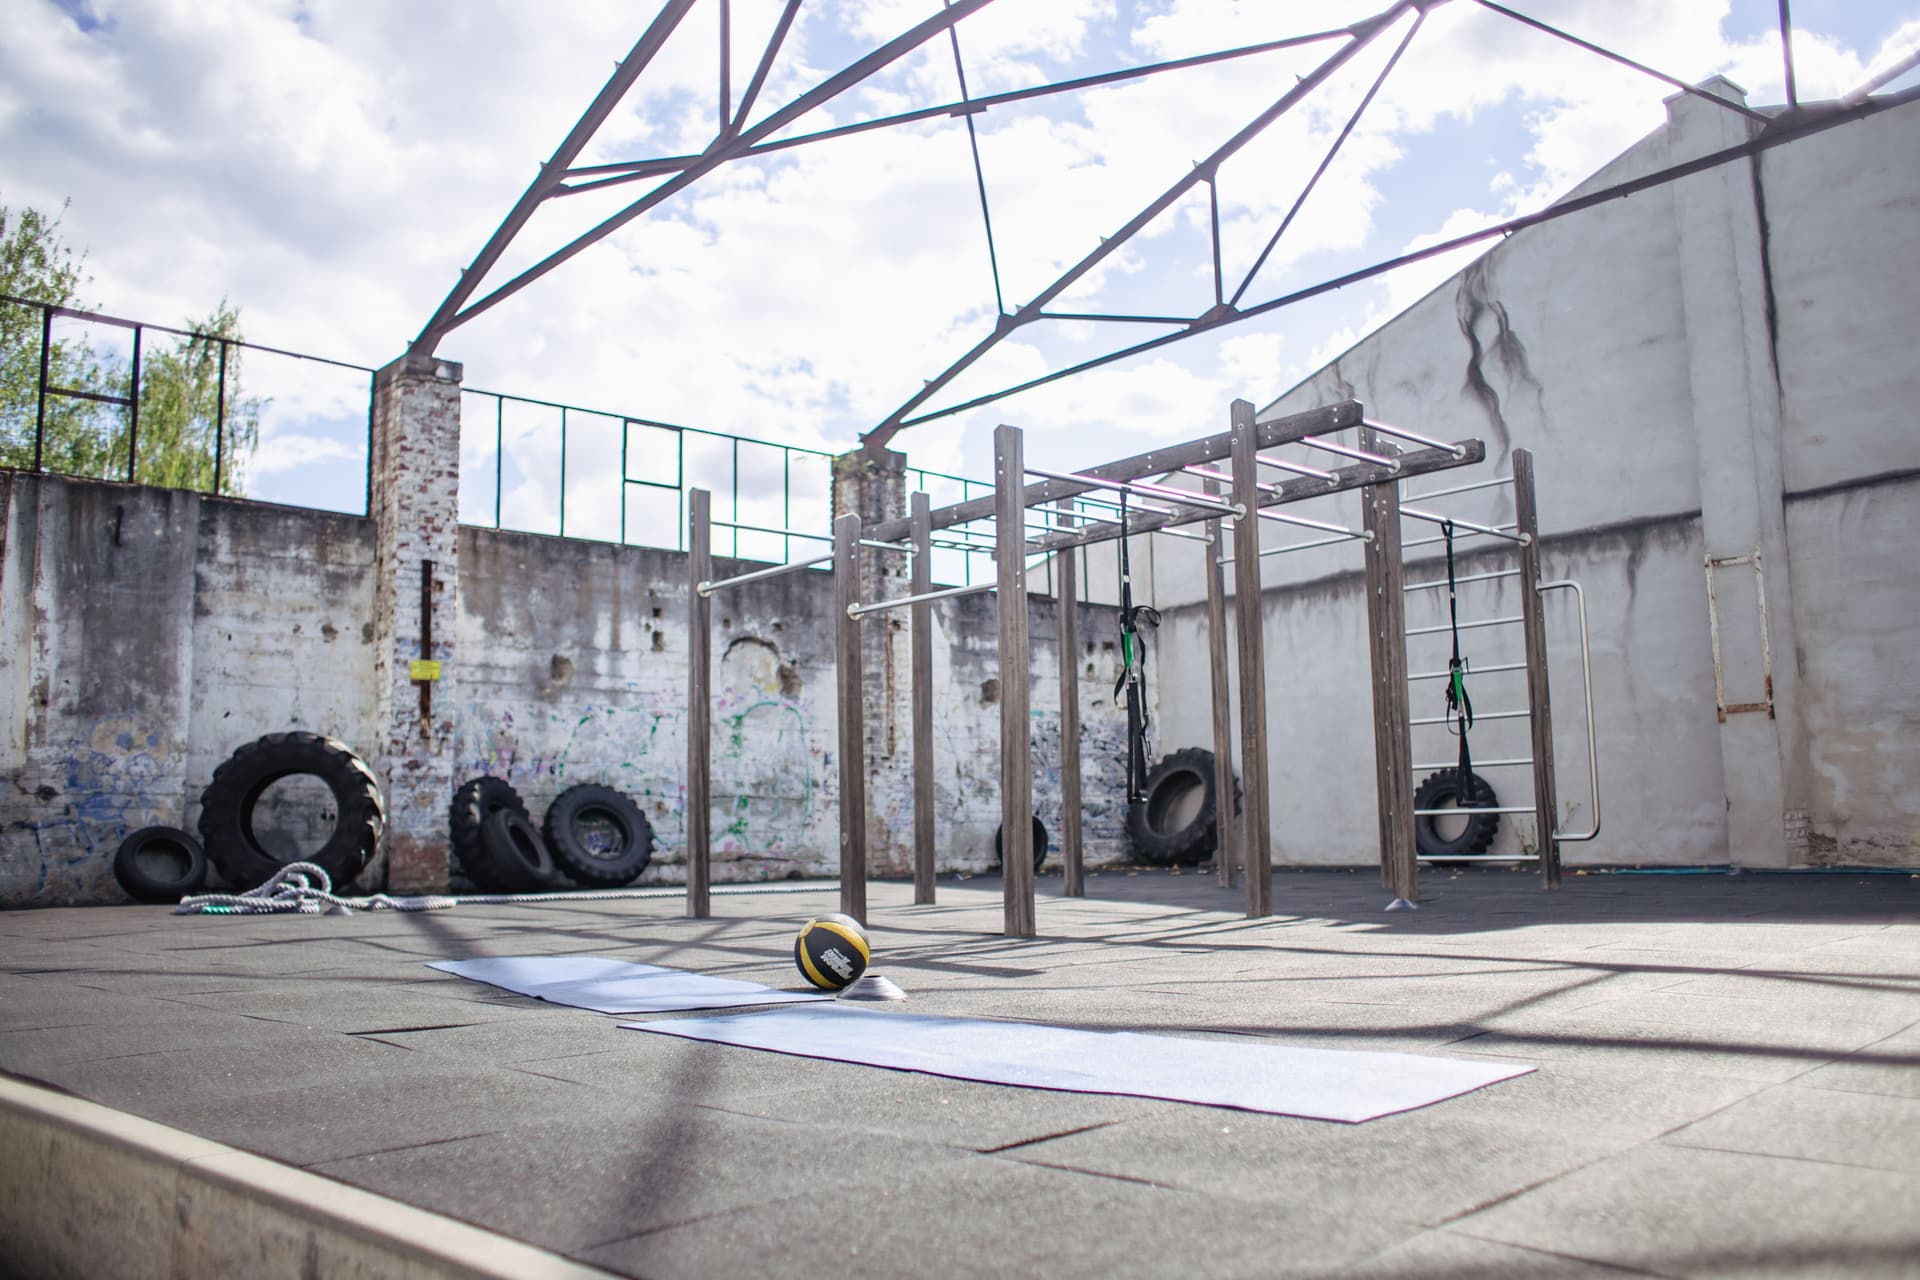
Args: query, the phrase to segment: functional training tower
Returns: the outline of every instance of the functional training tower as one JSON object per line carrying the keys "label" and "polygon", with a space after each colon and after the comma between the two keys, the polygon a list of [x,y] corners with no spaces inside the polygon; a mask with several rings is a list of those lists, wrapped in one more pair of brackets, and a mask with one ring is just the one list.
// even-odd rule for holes
{"label": "functional training tower", "polygon": [[[1027,575],[1033,559],[1127,536],[1153,534],[1205,538],[1215,761],[1237,761],[1244,789],[1240,816],[1220,804],[1220,875],[1229,884],[1237,862],[1244,870],[1248,917],[1271,915],[1268,755],[1260,557],[1349,539],[1364,544],[1383,876],[1397,907],[1418,902],[1411,728],[1409,685],[1434,676],[1407,671],[1404,595],[1446,582],[1404,583],[1401,518],[1437,524],[1450,518],[1400,501],[1401,480],[1480,463],[1486,451],[1479,439],[1445,441],[1370,420],[1357,400],[1261,420],[1249,402],[1235,401],[1228,431],[1068,473],[1026,466],[1021,430],[1004,425],[995,432],[995,492],[935,510],[924,493],[914,493],[909,516],[864,528],[857,513],[834,522],[832,552],[715,581],[710,570],[712,520],[707,492],[694,489],[689,506],[690,661],[687,802],[689,915],[709,912],[712,594],[830,562],[835,587],[841,910],[865,920],[867,829],[860,629],[865,616],[903,608],[911,611],[912,733],[915,781],[914,862],[917,903],[933,901],[935,864],[932,772],[931,605],[939,599],[996,590],[1000,686],[1004,931],[1012,937],[1035,934]],[[1534,804],[1500,811],[1534,813],[1543,834],[1540,858],[1545,885],[1559,882],[1541,591],[1578,584],[1540,582],[1530,454],[1515,451],[1513,476],[1433,492],[1430,499],[1511,483],[1517,518],[1507,527],[1452,521],[1469,534],[1507,540],[1518,549],[1517,566],[1472,579],[1516,578],[1524,601],[1521,616],[1467,624],[1523,626],[1527,653],[1524,669],[1534,749],[1529,763],[1535,775]],[[1063,833],[1067,894],[1082,892],[1077,662],[1061,662]],[[981,583],[934,590],[929,567],[935,532],[991,521],[996,574]],[[911,594],[881,601],[859,599],[860,558],[869,553],[913,556]],[[1364,526],[1357,530],[1280,510],[1293,502],[1352,490],[1362,491]],[[1074,651],[1077,570],[1072,556],[1058,556],[1063,648]],[[1231,620],[1240,714],[1239,750],[1232,750],[1227,623],[1230,600],[1244,601]],[[1261,550],[1260,529],[1267,521],[1332,535]],[[1346,460],[1330,470],[1273,456],[1271,450],[1296,444]],[[1137,504],[1122,517],[1089,494],[1124,493]],[[1198,482],[1193,489],[1147,479],[1177,475]],[[1235,578],[1230,598],[1222,571],[1230,564]],[[1357,430],[1357,446],[1331,438]]]}

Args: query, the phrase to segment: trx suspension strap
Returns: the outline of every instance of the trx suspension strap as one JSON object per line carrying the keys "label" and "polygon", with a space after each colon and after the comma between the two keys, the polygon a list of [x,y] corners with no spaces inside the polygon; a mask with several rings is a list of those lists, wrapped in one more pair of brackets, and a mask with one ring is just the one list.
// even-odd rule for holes
{"label": "trx suspension strap", "polygon": [[1113,692],[1116,700],[1125,692],[1128,721],[1128,740],[1126,756],[1127,802],[1133,804],[1143,799],[1147,765],[1146,733],[1148,722],[1145,706],[1145,644],[1138,632],[1138,622],[1158,626],[1160,614],[1150,607],[1135,607],[1132,598],[1127,530],[1127,493],[1122,489],[1119,500],[1122,534],[1119,538],[1121,671]]}
{"label": "trx suspension strap", "polygon": [[1473,712],[1464,679],[1467,667],[1460,654],[1457,613],[1453,521],[1447,520],[1441,526],[1446,551],[1448,600],[1452,646],[1445,696],[1447,718],[1458,721],[1459,753],[1457,783],[1459,808],[1470,807],[1478,789],[1473,782],[1468,737],[1473,721]]}

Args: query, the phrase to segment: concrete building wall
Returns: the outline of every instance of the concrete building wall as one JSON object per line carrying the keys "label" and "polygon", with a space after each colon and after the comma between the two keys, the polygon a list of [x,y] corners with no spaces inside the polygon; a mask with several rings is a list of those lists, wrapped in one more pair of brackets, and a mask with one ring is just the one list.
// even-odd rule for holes
{"label": "concrete building wall", "polygon": [[[229,753],[264,733],[300,728],[337,737],[371,760],[383,725],[377,686],[375,524],[367,519],[150,488],[0,473],[0,905],[122,901],[110,864],[120,839],[143,824],[197,827],[199,794]],[[681,879],[687,666],[686,558],[683,554],[467,527],[458,531],[459,592],[439,631],[458,656],[434,690],[435,719],[448,724],[455,780],[490,772],[514,782],[537,817],[557,792],[580,781],[617,785],[644,806],[660,844],[648,883]],[[807,571],[716,596],[714,758],[716,881],[834,873],[838,843],[830,579]],[[936,605],[935,682],[939,864],[944,871],[982,869],[991,861],[999,805],[997,664],[990,596]],[[870,794],[876,874],[910,870],[911,808],[906,631],[883,631],[882,686],[894,692],[870,707]],[[1119,783],[1123,721],[1109,706],[1114,663],[1100,642],[1116,630],[1111,608],[1082,606],[1082,707],[1089,861],[1123,856]],[[1059,832],[1057,615],[1052,600],[1034,599],[1032,669],[1038,813]],[[308,839],[317,808],[294,794],[263,820],[292,841]],[[720,561],[721,574],[753,566]]]}
{"label": "concrete building wall", "polygon": [[[1920,774],[1920,692],[1898,659],[1898,639],[1916,615],[1912,489],[1920,457],[1910,406],[1920,399],[1920,368],[1910,355],[1920,304],[1899,268],[1915,251],[1920,168],[1912,163],[1920,107],[1909,106],[1768,151],[1757,163],[1733,165],[1516,234],[1261,413],[1297,410],[1354,395],[1379,419],[1449,438],[1476,435],[1488,443],[1486,466],[1409,483],[1409,497],[1511,470],[1512,447],[1535,451],[1545,576],[1579,578],[1588,589],[1605,824],[1599,841],[1565,848],[1568,862],[1782,865],[1818,861],[1916,862],[1916,802],[1906,781]],[[1311,862],[1374,862],[1372,749],[1358,549],[1344,546],[1263,560],[1276,858]],[[1762,554],[1774,712],[1716,714],[1713,647],[1703,559]],[[1157,547],[1154,596],[1167,617],[1160,717],[1170,743],[1209,741],[1205,685],[1180,678],[1206,669],[1198,556],[1181,544]],[[1589,825],[1576,629],[1567,597],[1546,597],[1563,830]],[[1768,701],[1755,566],[1735,563],[1716,573],[1722,672],[1729,704]],[[1745,138],[1745,124],[1713,104],[1690,98],[1672,103],[1673,120],[1583,185],[1596,190]],[[1513,515],[1506,490],[1423,503],[1461,518],[1497,524]],[[1473,731],[1474,758],[1526,755],[1523,721]],[[1465,633],[1462,647],[1479,666],[1516,658],[1520,637],[1494,630]],[[1463,618],[1517,613],[1509,583],[1463,589]],[[1471,682],[1477,711],[1523,705],[1516,677],[1488,675]],[[1446,636],[1409,639],[1410,670],[1445,669]],[[1448,761],[1456,744],[1439,729],[1416,729],[1415,761]],[[1446,621],[1442,592],[1409,596],[1409,626]],[[1524,769],[1489,770],[1505,804],[1527,802]],[[1299,511],[1359,526],[1357,498],[1301,506]],[[1409,552],[1408,582],[1445,575],[1436,547]],[[1462,573],[1510,564],[1505,548],[1478,539]],[[1495,852],[1522,852],[1534,836],[1526,819],[1505,821]],[[1438,682],[1413,688],[1415,716],[1440,713]]]}

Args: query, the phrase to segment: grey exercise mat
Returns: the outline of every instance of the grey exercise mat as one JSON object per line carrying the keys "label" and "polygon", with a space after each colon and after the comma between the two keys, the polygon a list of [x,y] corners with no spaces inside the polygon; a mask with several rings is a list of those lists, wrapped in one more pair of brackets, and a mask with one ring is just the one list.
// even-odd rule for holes
{"label": "grey exercise mat", "polygon": [[1529,1066],[1377,1052],[1310,1049],[1228,1039],[1187,1039],[1152,1034],[1091,1032],[1042,1025],[920,1015],[830,1005],[716,1017],[622,1024],[629,1029],[790,1054],[993,1083],[1075,1092],[1124,1095],[1352,1123],[1414,1109],[1534,1070]]}
{"label": "grey exercise mat", "polygon": [[816,994],[783,991],[749,982],[714,977],[663,967],[590,956],[513,957],[431,962],[428,967],[557,1004],[611,1014],[639,1014],[705,1010],[815,1001],[827,998]]}

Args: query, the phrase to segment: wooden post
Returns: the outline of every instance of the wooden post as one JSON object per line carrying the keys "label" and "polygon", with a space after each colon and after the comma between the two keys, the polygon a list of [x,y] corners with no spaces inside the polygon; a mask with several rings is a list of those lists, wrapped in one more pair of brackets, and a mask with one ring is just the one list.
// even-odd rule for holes
{"label": "wooden post", "polygon": [[[1207,592],[1207,619],[1216,800],[1216,869],[1219,886],[1232,888],[1243,842],[1240,827],[1243,814],[1233,806],[1234,780],[1226,608],[1223,568],[1219,562],[1225,547],[1224,523],[1216,518],[1205,525],[1210,544],[1205,550],[1205,576]],[[1202,484],[1207,495],[1217,497],[1221,489],[1217,480],[1205,479]]]}
{"label": "wooden post", "polygon": [[1512,456],[1516,532],[1524,538],[1519,554],[1521,599],[1529,708],[1534,799],[1542,888],[1560,888],[1561,876],[1560,853],[1556,836],[1558,812],[1553,753],[1553,735],[1543,611],[1538,589],[1540,578],[1539,538],[1532,454],[1526,449],[1515,449]]}
{"label": "wooden post", "polygon": [[841,912],[866,924],[867,826],[866,783],[863,740],[864,724],[862,681],[861,621],[848,613],[849,607],[858,602],[860,517],[850,512],[835,520],[833,569],[835,610],[838,764],[840,795],[840,882]]}
{"label": "wooden post", "polygon": [[[911,731],[913,744],[914,808],[914,903],[930,904],[936,901],[935,879],[936,871],[934,794],[932,655],[932,603],[923,601],[910,606]],[[910,494],[911,539],[914,551],[911,568],[911,594],[922,595],[932,590],[930,498],[923,490]]]}
{"label": "wooden post", "polygon": [[[1072,549],[1056,557],[1058,572],[1056,605],[1059,621],[1060,703],[1060,770],[1062,803],[1061,842],[1065,897],[1080,897],[1085,895],[1082,841],[1082,795],[1080,729],[1078,698],[1078,566]],[[1061,502],[1057,521],[1063,529],[1075,527],[1072,499]]]}
{"label": "wooden post", "polygon": [[[1377,816],[1383,886],[1393,893],[1395,902],[1418,903],[1418,867],[1412,799],[1411,713],[1406,656],[1404,579],[1398,481],[1362,488],[1363,528],[1372,536],[1364,549],[1367,626],[1371,671],[1376,773]],[[1388,443],[1371,430],[1362,428],[1358,447],[1368,452],[1381,452]]]}
{"label": "wooden post", "polygon": [[1247,514],[1235,521],[1235,612],[1241,720],[1243,808],[1241,849],[1244,861],[1248,919],[1271,916],[1271,856],[1268,795],[1265,678],[1257,483],[1257,436],[1252,403],[1236,399],[1231,406],[1231,449],[1234,502],[1244,507]]}
{"label": "wooden post", "polygon": [[686,799],[685,803],[687,916],[704,919],[710,915],[711,779],[711,678],[712,608],[710,598],[702,595],[698,586],[712,578],[710,507],[710,492],[695,487],[689,493],[689,629]]}
{"label": "wooden post", "polygon": [[1032,937],[1036,934],[1032,848],[1032,798],[1030,701],[1030,656],[1025,557],[1025,480],[1022,432],[1003,424],[995,428],[995,502],[1002,781],[1002,854],[1004,934],[1014,937]]}

